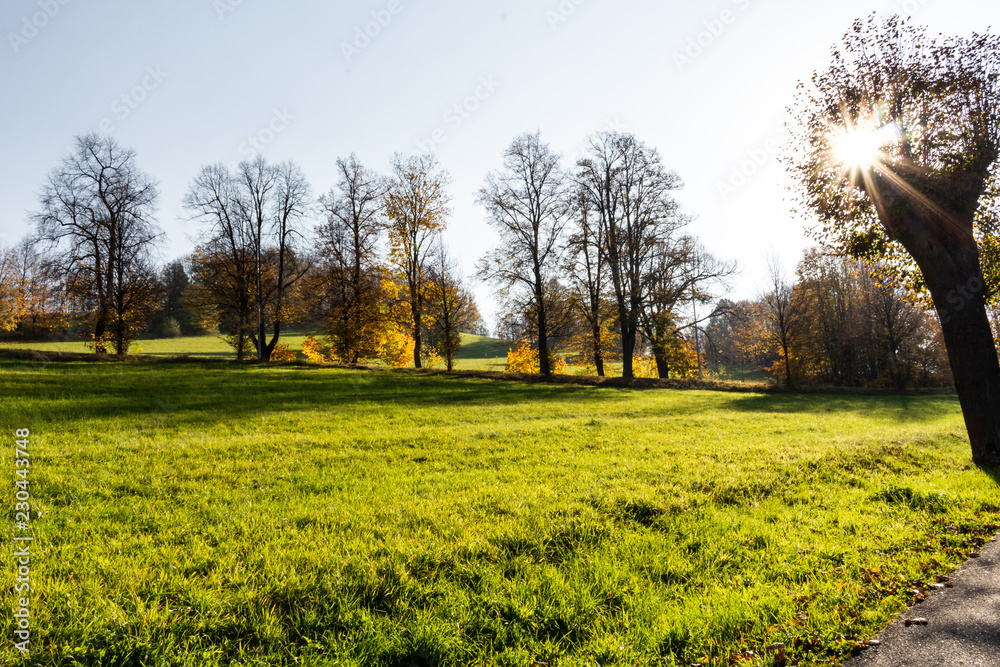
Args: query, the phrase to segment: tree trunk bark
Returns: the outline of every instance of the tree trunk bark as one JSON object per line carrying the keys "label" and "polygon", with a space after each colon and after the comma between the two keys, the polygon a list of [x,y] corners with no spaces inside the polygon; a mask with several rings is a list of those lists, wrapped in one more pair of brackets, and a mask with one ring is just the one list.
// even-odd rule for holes
{"label": "tree trunk bark", "polygon": [[605,375],[604,361],[602,349],[601,329],[599,325],[598,326],[593,327],[593,337],[592,341],[593,345],[593,351],[596,370],[598,377],[604,377]]}
{"label": "tree trunk bark", "polygon": [[622,378],[629,379],[633,379],[634,375],[633,368],[633,361],[636,339],[636,331],[634,327],[625,329],[624,327],[622,333],[623,371]]}
{"label": "tree trunk bark", "polygon": [[661,379],[669,379],[670,365],[662,348],[654,345],[653,350],[654,359],[656,364],[658,376]]}
{"label": "tree trunk bark", "polygon": [[414,308],[413,312],[414,330],[413,334],[414,342],[414,367],[418,369],[422,367],[421,362],[422,345],[421,334],[422,319],[421,314],[418,308]]}
{"label": "tree trunk bark", "polygon": [[789,349],[789,345],[783,341],[782,344],[783,355],[785,364],[786,380],[786,386],[790,388],[793,386],[793,380]]}
{"label": "tree trunk bark", "polygon": [[540,374],[547,377],[551,375],[551,368],[549,356],[549,347],[546,332],[547,326],[544,309],[539,302],[538,319],[538,341],[539,363]]}
{"label": "tree trunk bark", "polygon": [[946,253],[929,251],[930,257],[915,257],[927,283],[940,319],[945,342],[970,441],[974,463],[980,466],[1000,466],[1000,366],[985,303],[985,281],[981,270],[975,241],[970,237],[961,246]]}
{"label": "tree trunk bark", "polygon": [[106,354],[106,347],[103,340],[107,330],[107,316],[105,311],[102,309],[98,311],[98,316],[95,328],[95,344],[94,348],[95,354]]}

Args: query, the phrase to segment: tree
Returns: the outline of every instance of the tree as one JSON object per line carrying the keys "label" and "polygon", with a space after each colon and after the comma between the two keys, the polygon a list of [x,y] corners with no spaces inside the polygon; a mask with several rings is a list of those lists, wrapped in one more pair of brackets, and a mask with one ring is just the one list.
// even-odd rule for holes
{"label": "tree", "polygon": [[[659,378],[669,378],[670,366],[668,362],[670,350],[676,349],[682,332],[688,331],[695,342],[695,357],[700,378],[702,369],[701,362],[700,338],[703,322],[710,320],[711,314],[698,319],[696,304],[709,304],[715,300],[713,292],[715,287],[723,285],[737,271],[734,263],[720,261],[702,248],[695,237],[687,235],[673,237],[669,235],[659,243],[653,256],[647,297],[639,319],[642,332],[651,345]],[[689,320],[682,315],[681,308],[692,305],[694,316]]]}
{"label": "tree", "polygon": [[792,349],[802,332],[804,315],[801,302],[795,299],[795,287],[787,279],[782,271],[777,257],[769,257],[768,262],[768,286],[760,297],[760,307],[764,325],[764,336],[773,348],[779,350],[781,368],[784,375],[786,385],[790,387],[794,384],[793,358]]}
{"label": "tree", "polygon": [[386,296],[383,286],[386,271],[379,254],[379,243],[387,229],[384,201],[389,183],[385,178],[365,167],[352,155],[347,160],[337,159],[338,184],[319,200],[328,218],[318,231],[321,242],[319,284],[322,295],[322,315],[336,355],[344,361],[355,363],[377,354],[381,333],[387,314],[383,306]]}
{"label": "tree", "polygon": [[15,285],[15,276],[16,270],[14,253],[6,248],[0,248],[0,331],[11,331],[16,327],[21,318],[22,311],[17,296]]}
{"label": "tree", "polygon": [[245,338],[251,342],[260,361],[268,361],[280,338],[282,326],[288,318],[290,292],[305,272],[296,255],[296,243],[301,240],[301,225],[309,210],[309,186],[299,168],[293,163],[270,164],[262,156],[241,162],[233,171],[221,164],[204,167],[186,195],[184,203],[195,219],[207,223],[208,231],[199,260],[203,284],[220,313],[231,316],[238,358],[242,358]]}
{"label": "tree", "polygon": [[605,364],[614,335],[608,330],[608,322],[613,320],[613,311],[607,292],[607,281],[604,246],[604,227],[593,213],[585,191],[577,189],[572,197],[573,230],[568,240],[563,271],[570,286],[572,308],[582,319],[586,328],[581,346],[584,358],[593,361],[598,377],[605,377]]}
{"label": "tree", "polygon": [[985,305],[996,298],[998,285],[991,270],[999,203],[995,196],[1000,152],[1000,37],[974,34],[971,38],[935,38],[895,16],[879,25],[872,19],[856,21],[826,71],[818,72],[796,108],[796,143],[801,147],[789,160],[789,168],[799,185],[800,201],[821,220],[816,234],[825,243],[853,257],[886,266],[892,276],[929,296],[939,315],[975,462],[980,465],[1000,464],[1000,368]]}
{"label": "tree", "polygon": [[202,330],[197,324],[188,302],[191,291],[191,282],[182,260],[176,260],[167,264],[161,269],[158,281],[160,286],[159,307],[153,318],[151,329],[162,335],[172,327],[179,327],[180,334],[189,336],[197,334]]}
{"label": "tree", "polygon": [[238,360],[244,359],[252,332],[253,273],[252,232],[237,203],[239,193],[233,174],[222,164],[204,166],[184,198],[184,205],[194,218],[207,226],[206,238],[191,254],[192,275],[195,281],[194,306],[201,313],[203,321],[213,321],[229,334],[227,340],[234,348]]}
{"label": "tree", "polygon": [[622,343],[623,377],[633,378],[633,360],[641,316],[655,274],[653,267],[658,249],[672,235],[687,223],[671,193],[683,186],[677,174],[666,170],[657,151],[641,143],[634,135],[616,132],[602,132],[590,138],[589,155],[578,162],[577,183],[583,190],[603,232],[602,250],[614,296],[617,321]]}
{"label": "tree", "polygon": [[415,367],[421,368],[423,319],[425,306],[426,270],[435,236],[445,229],[445,219],[449,213],[446,187],[450,180],[447,172],[441,169],[436,158],[429,154],[406,157],[396,153],[392,163],[394,178],[385,197],[386,211],[389,217],[390,257],[404,280],[409,313],[408,325],[414,342],[413,356]]}
{"label": "tree", "polygon": [[559,156],[553,153],[548,144],[541,143],[540,134],[523,134],[515,139],[505,152],[503,169],[489,173],[476,201],[487,209],[490,224],[500,237],[498,246],[479,260],[478,276],[483,280],[497,285],[504,300],[519,302],[535,324],[535,336],[538,348],[540,374],[551,375],[549,343],[550,325],[546,305],[549,300],[546,290],[547,282],[558,272],[562,242],[562,233],[566,224],[564,178],[559,165]]}
{"label": "tree", "polygon": [[32,215],[37,227],[37,237],[44,247],[52,275],[63,283],[68,293],[93,312],[91,319],[95,352],[105,352],[109,344],[118,356],[124,356],[146,322],[155,295],[153,287],[155,278],[152,253],[160,233],[153,220],[158,191],[155,181],[137,167],[135,151],[121,147],[114,139],[93,134],[77,137],[72,152],[50,174],[40,194],[40,210]]}
{"label": "tree", "polygon": [[441,355],[445,360],[448,371],[454,370],[454,359],[461,345],[460,332],[472,330],[478,323],[480,317],[471,293],[463,287],[456,265],[442,242],[438,239],[428,271],[428,339],[434,342]]}

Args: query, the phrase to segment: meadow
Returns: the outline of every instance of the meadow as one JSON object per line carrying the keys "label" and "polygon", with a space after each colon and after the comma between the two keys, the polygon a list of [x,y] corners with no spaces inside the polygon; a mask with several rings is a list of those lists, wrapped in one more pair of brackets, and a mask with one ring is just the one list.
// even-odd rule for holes
{"label": "meadow", "polygon": [[[235,358],[234,352],[220,336],[206,336],[167,338],[144,337],[137,341],[130,350],[130,354],[155,357],[172,357],[184,355],[200,358],[223,359],[230,360]],[[504,371],[508,351],[513,343],[486,337],[462,333],[461,338],[461,348],[455,363],[456,369],[471,370]],[[89,353],[84,340],[70,341],[30,342],[0,342],[0,349],[26,349],[50,352]],[[280,342],[288,345],[290,351],[298,353],[301,359],[301,345],[309,332],[301,330],[293,330],[282,335]],[[315,336],[322,338],[323,334],[315,332]]]}
{"label": "meadow", "polygon": [[854,653],[887,622],[1000,529],[998,475],[972,467],[957,400],[950,396],[840,396],[651,390],[515,382],[409,371],[227,363],[209,360],[127,363],[1,359],[3,466],[14,489],[14,429],[31,429],[31,652],[26,658],[12,648],[14,570],[2,570],[4,662],[19,665],[508,665],[513,666],[835,664]]}

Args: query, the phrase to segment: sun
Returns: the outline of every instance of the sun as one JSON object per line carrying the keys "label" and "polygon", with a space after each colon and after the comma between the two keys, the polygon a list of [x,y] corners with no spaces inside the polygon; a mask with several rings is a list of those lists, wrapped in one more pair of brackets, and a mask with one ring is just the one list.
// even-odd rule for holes
{"label": "sun", "polygon": [[837,162],[847,167],[854,167],[863,168],[870,167],[877,159],[881,152],[882,145],[877,134],[863,131],[854,131],[841,134],[835,141],[833,151]]}
{"label": "sun", "polygon": [[886,161],[887,157],[885,149],[898,138],[898,132],[895,126],[890,124],[877,128],[869,126],[858,125],[842,132],[835,137],[832,143],[832,153],[836,162],[849,169],[866,169]]}

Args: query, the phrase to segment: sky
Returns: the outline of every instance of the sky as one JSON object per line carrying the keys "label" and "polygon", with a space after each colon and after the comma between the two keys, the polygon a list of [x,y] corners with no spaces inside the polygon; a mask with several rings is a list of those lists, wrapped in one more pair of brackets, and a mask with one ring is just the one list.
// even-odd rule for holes
{"label": "sky", "polygon": [[[262,156],[299,163],[317,198],[335,185],[335,159],[355,153],[365,165],[388,174],[392,154],[433,151],[449,174],[452,215],[444,238],[470,278],[476,262],[497,241],[474,197],[488,171],[500,168],[504,149],[521,133],[538,131],[569,169],[582,154],[588,136],[605,129],[627,131],[659,150],[666,168],[676,171],[686,185],[676,196],[692,220],[687,231],[700,237],[708,251],[741,265],[729,296],[750,298],[763,286],[767,256],[777,256],[790,273],[810,241],[805,231],[813,222],[792,212],[790,184],[779,161],[786,136],[783,127],[798,84],[829,64],[831,50],[856,18],[901,13],[938,34],[969,35],[1000,23],[997,4],[978,0],[917,0],[810,2],[799,0],[475,0],[367,0],[348,2],[309,0],[5,0],[0,7],[0,75],[5,103],[0,106],[4,148],[0,184],[0,245],[11,245],[32,229],[28,219],[47,173],[70,151],[74,136],[97,130],[136,150],[139,166],[160,182],[158,224],[165,234],[159,256],[166,262],[187,254],[201,232],[180,203],[202,165]],[[495,309],[487,285],[475,287],[481,310],[490,322]]]}

